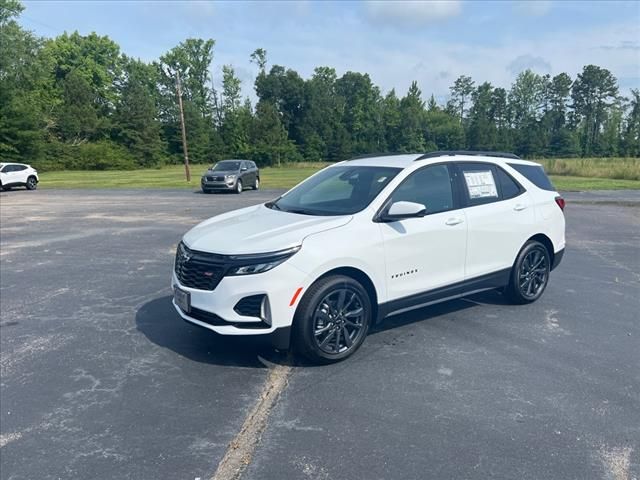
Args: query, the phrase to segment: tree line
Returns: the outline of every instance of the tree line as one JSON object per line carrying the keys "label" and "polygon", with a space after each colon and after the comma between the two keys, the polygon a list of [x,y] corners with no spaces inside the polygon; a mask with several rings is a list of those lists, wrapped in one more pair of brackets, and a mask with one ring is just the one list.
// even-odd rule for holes
{"label": "tree line", "polygon": [[22,28],[16,21],[24,6],[17,0],[0,0],[0,159],[27,162],[42,168],[99,169],[149,167],[182,161],[182,147],[176,81],[180,76],[190,160],[203,164],[225,158],[251,158],[262,166],[301,161],[340,160],[359,154],[383,152],[419,152],[468,149],[510,151],[525,157],[640,156],[640,89],[631,89],[629,97],[621,96],[615,76],[607,69],[588,64],[574,79],[569,74],[540,75],[528,69],[520,73],[508,90],[461,75],[450,88],[450,99],[439,105],[432,94],[426,102],[416,81],[402,97],[394,89],[384,94],[367,74],[349,71],[340,76],[330,67],[317,67],[309,79],[282,65],[268,65],[267,52],[259,48],[249,56],[258,71],[254,86],[257,98],[255,105],[242,96],[242,83],[231,65],[222,66],[221,88],[215,88],[211,77],[215,40],[188,38],[151,63],[127,56],[111,38],[95,34],[65,33],[55,38],[41,38]]}

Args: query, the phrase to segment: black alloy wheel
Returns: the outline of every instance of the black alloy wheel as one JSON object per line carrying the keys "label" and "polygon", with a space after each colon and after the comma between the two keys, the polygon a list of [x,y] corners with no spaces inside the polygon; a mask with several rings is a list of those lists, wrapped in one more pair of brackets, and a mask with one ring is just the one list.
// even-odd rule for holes
{"label": "black alloy wheel", "polygon": [[517,303],[530,303],[540,298],[548,283],[550,271],[550,255],[546,247],[538,241],[530,241],[524,246],[519,255],[512,270],[510,284],[508,288],[508,292],[511,299]]}
{"label": "black alloy wheel", "polygon": [[297,309],[293,327],[294,348],[311,360],[318,363],[328,363],[341,360],[353,354],[362,344],[367,334],[371,320],[372,309],[369,295],[359,282],[350,277],[336,275],[323,278],[311,286],[303,297]]}

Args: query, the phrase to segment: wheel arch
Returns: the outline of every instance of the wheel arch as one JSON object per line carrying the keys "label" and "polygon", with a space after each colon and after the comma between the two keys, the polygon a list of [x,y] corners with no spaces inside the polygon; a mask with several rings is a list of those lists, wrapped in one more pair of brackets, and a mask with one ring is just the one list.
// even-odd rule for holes
{"label": "wheel arch", "polygon": [[319,276],[313,283],[315,283],[323,278],[334,275],[343,275],[352,278],[360,283],[368,294],[370,298],[372,307],[372,318],[374,322],[377,317],[378,311],[378,294],[374,284],[368,274],[361,270],[354,267],[345,266],[331,269]]}
{"label": "wheel arch", "polygon": [[529,238],[525,244],[530,241],[537,241],[545,246],[549,254],[550,260],[551,265],[553,265],[555,255],[553,243],[550,238],[546,235],[542,233],[537,233],[539,234],[534,235]]}

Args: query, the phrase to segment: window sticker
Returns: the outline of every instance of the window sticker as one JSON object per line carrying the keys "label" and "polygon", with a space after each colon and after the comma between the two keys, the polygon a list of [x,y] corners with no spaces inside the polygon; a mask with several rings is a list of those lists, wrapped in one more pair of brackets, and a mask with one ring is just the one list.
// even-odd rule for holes
{"label": "window sticker", "polygon": [[468,190],[470,199],[492,198],[493,197],[497,199],[498,195],[495,181],[491,170],[485,171],[464,171],[464,175]]}

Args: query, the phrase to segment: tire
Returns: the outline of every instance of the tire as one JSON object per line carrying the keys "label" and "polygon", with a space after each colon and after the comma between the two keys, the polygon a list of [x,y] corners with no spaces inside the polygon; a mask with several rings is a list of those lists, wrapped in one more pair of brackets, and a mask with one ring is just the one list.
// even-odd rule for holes
{"label": "tire", "polygon": [[369,295],[359,282],[347,276],[335,275],[320,279],[309,288],[301,300],[294,317],[292,333],[293,349],[315,363],[327,364],[340,361],[352,355],[363,343],[372,320],[372,307]]}
{"label": "tire", "polygon": [[238,179],[236,183],[235,190],[233,191],[237,194],[241,194],[243,190],[243,187],[242,180]]}
{"label": "tire", "polygon": [[205,194],[210,194],[213,192],[209,189],[202,188],[202,192]]}
{"label": "tire", "polygon": [[518,304],[525,304],[534,302],[541,297],[548,283],[550,271],[551,260],[549,251],[542,243],[531,240],[526,243],[518,255],[515,262],[510,275],[510,281],[506,291],[507,295],[512,302]]}
{"label": "tire", "polygon": [[30,176],[27,180],[26,186],[27,190],[35,190],[37,187],[37,181],[35,177],[34,176]]}
{"label": "tire", "polygon": [[254,181],[253,190],[258,190],[260,185],[260,180],[257,176]]}

